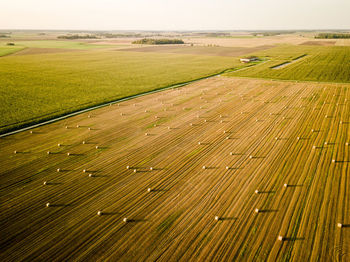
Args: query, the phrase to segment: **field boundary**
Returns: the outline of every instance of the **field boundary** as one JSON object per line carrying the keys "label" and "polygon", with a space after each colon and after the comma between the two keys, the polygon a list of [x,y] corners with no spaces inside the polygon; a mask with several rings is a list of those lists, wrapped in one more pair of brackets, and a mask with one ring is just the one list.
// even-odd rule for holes
{"label": "field boundary", "polygon": [[175,89],[195,82],[214,77],[219,76],[224,73],[232,71],[235,71],[235,68],[229,68],[222,71],[192,80],[175,84],[168,86],[159,88],[154,90],[148,91],[133,95],[124,97],[119,99],[108,102],[103,102],[103,103],[66,114],[61,114],[63,115],[59,116],[36,122],[35,120],[21,125],[17,127],[11,128],[1,134],[0,130],[0,138],[4,137],[34,128],[38,127],[55,122],[83,113],[114,104],[129,100],[143,96],[163,91],[170,89]]}

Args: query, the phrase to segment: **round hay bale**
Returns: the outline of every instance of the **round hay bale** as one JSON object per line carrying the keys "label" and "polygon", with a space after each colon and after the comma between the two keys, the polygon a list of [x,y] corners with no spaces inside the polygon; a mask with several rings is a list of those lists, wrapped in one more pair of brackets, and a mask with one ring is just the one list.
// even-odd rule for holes
{"label": "round hay bale", "polygon": [[62,170],[59,168],[58,167],[57,172],[60,172]]}
{"label": "round hay bale", "polygon": [[257,190],[255,190],[255,194],[258,194],[260,192]]}
{"label": "round hay bale", "polygon": [[202,169],[206,169],[208,167],[204,166],[203,165]]}
{"label": "round hay bale", "polygon": [[283,241],[284,239],[284,237],[280,235],[278,237],[278,241]]}
{"label": "round hay bale", "polygon": [[215,220],[218,221],[220,220],[219,216],[215,216]]}
{"label": "round hay bale", "polygon": [[288,184],[286,183],[283,185],[286,189],[288,186]]}
{"label": "round hay bale", "polygon": [[257,207],[254,211],[255,213],[259,213],[260,211]]}
{"label": "round hay bale", "polygon": [[93,174],[91,173],[90,172],[89,177],[93,177]]}
{"label": "round hay bale", "polygon": [[150,171],[154,170],[153,169],[153,167],[150,167]]}
{"label": "round hay bale", "polygon": [[43,185],[47,185],[47,181],[45,181],[44,180]]}
{"label": "round hay bale", "polygon": [[128,218],[124,217],[123,220],[124,223],[127,223],[128,222]]}
{"label": "round hay bale", "polygon": [[60,143],[56,146],[61,147],[61,144]]}
{"label": "round hay bale", "polygon": [[98,216],[101,216],[103,214],[102,211],[99,210],[97,213]]}
{"label": "round hay bale", "polygon": [[130,166],[126,166],[126,169],[130,169]]}
{"label": "round hay bale", "polygon": [[337,227],[340,228],[342,228],[343,225],[341,223],[337,223]]}
{"label": "round hay bale", "polygon": [[46,207],[50,207],[50,203],[46,203]]}
{"label": "round hay bale", "polygon": [[147,191],[150,192],[153,190],[150,188],[148,188]]}
{"label": "round hay bale", "polygon": [[47,151],[48,156],[50,153],[50,151]]}

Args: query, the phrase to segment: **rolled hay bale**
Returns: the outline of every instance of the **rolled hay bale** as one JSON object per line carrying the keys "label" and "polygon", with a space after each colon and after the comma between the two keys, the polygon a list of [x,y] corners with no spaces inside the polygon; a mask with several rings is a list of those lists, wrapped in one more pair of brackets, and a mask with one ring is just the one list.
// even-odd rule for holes
{"label": "rolled hay bale", "polygon": [[286,183],[283,185],[286,189],[288,186],[288,184]]}
{"label": "rolled hay bale", "polygon": [[150,171],[154,170],[153,169],[153,167],[150,167]]}
{"label": "rolled hay bale", "polygon": [[193,123],[188,124],[191,126],[193,126]]}
{"label": "rolled hay bale", "polygon": [[227,136],[225,139],[228,140],[231,138]]}
{"label": "rolled hay bale", "polygon": [[62,170],[59,168],[58,167],[57,172],[60,172]]}
{"label": "rolled hay bale", "polygon": [[91,118],[91,115],[88,115],[88,118]]}
{"label": "rolled hay bale", "polygon": [[248,157],[251,159],[253,159],[253,156],[251,155]]}
{"label": "rolled hay bale", "polygon": [[205,166],[203,166],[202,169],[207,169],[207,167]]}
{"label": "rolled hay bale", "polygon": [[15,149],[14,154],[17,154],[17,151]]}
{"label": "rolled hay bale", "polygon": [[145,136],[148,136],[150,134],[146,133],[145,132]]}
{"label": "rolled hay bale", "polygon": [[284,237],[280,235],[279,235],[277,239],[279,240],[277,241],[283,241],[284,239]]}
{"label": "rolled hay bale", "polygon": [[61,146],[60,142],[59,144],[57,144],[58,147],[62,147]]}
{"label": "rolled hay bale", "polygon": [[137,169],[134,169],[133,172],[136,173],[137,173]]}
{"label": "rolled hay bale", "polygon": [[348,142],[346,142],[345,145],[348,146],[349,146],[350,143]]}
{"label": "rolled hay bale", "polygon": [[198,145],[201,145],[201,142],[198,142]]}
{"label": "rolled hay bale", "polygon": [[148,188],[147,191],[150,192],[153,190],[150,188]]}
{"label": "rolled hay bale", "polygon": [[257,207],[254,211],[255,213],[259,213],[260,211]]}
{"label": "rolled hay bale", "polygon": [[70,156],[70,152],[69,153],[68,151],[67,156]]}
{"label": "rolled hay bale", "polygon": [[220,220],[220,217],[219,216],[215,216],[215,220],[218,221]]}
{"label": "rolled hay bale", "polygon": [[225,167],[227,171],[228,170],[231,168],[228,166]]}
{"label": "rolled hay bale", "polygon": [[99,146],[94,147],[97,149],[99,149]]}
{"label": "rolled hay bale", "polygon": [[91,128],[89,126],[88,130],[91,131]]}
{"label": "rolled hay bale", "polygon": [[97,213],[98,217],[99,216],[103,215],[103,213],[100,209]]}
{"label": "rolled hay bale", "polygon": [[126,169],[130,169],[130,166],[126,166]]}
{"label": "rolled hay bale", "polygon": [[332,163],[335,163],[337,161],[334,159],[332,159]]}
{"label": "rolled hay bale", "polygon": [[46,207],[50,207],[50,203],[46,203]]}
{"label": "rolled hay bale", "polygon": [[255,194],[259,194],[259,190],[255,190]]}
{"label": "rolled hay bale", "polygon": [[344,227],[343,226],[341,223],[337,223],[337,227],[340,228]]}
{"label": "rolled hay bale", "polygon": [[82,144],[86,144],[86,141],[82,141]]}
{"label": "rolled hay bale", "polygon": [[31,134],[33,134],[33,131],[28,132]]}
{"label": "rolled hay bale", "polygon": [[124,217],[123,220],[124,223],[127,223],[129,221],[127,217]]}
{"label": "rolled hay bale", "polygon": [[51,152],[49,151],[47,151],[48,156]]}
{"label": "rolled hay bale", "polygon": [[81,125],[76,125],[77,128],[81,127],[79,126]]}
{"label": "rolled hay bale", "polygon": [[233,152],[228,153],[232,156],[233,154]]}
{"label": "rolled hay bale", "polygon": [[316,149],[316,146],[314,144],[313,149]]}
{"label": "rolled hay bale", "polygon": [[207,122],[206,118],[204,121],[205,122]]}
{"label": "rolled hay bale", "polygon": [[45,181],[44,180],[43,185],[47,185],[47,181]]}
{"label": "rolled hay bale", "polygon": [[95,176],[91,173],[87,176],[91,177]]}
{"label": "rolled hay bale", "polygon": [[85,169],[83,169],[82,172],[85,173],[88,171]]}
{"label": "rolled hay bale", "polygon": [[68,126],[65,126],[65,129],[68,129]]}

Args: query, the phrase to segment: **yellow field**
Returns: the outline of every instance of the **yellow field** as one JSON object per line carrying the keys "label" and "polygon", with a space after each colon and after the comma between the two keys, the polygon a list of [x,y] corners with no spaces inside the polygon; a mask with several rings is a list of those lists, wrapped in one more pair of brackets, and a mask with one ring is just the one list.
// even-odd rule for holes
{"label": "yellow field", "polygon": [[[0,139],[0,175],[1,193],[0,226],[1,230],[0,249],[0,261],[29,260],[65,260],[178,261],[350,261],[350,185],[349,181],[350,103],[349,84],[304,83],[215,77],[180,88],[142,97],[100,109],[35,129]],[[343,227],[337,227],[337,223],[342,223]],[[283,241],[277,239],[281,234]]]}

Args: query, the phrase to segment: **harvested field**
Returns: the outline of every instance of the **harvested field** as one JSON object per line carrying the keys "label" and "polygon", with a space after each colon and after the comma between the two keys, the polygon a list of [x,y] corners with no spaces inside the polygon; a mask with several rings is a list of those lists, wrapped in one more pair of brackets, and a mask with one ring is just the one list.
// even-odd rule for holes
{"label": "harvested field", "polygon": [[73,49],[55,48],[26,48],[22,50],[17,52],[14,54],[12,55],[27,55],[42,54],[57,53],[70,52],[79,51],[83,51],[80,49]]}
{"label": "harvested field", "polygon": [[269,49],[275,47],[271,45],[252,47],[248,48],[242,47],[216,47],[196,46],[176,45],[178,46],[170,45],[166,45],[164,46],[156,46],[138,47],[123,49],[119,49],[116,51],[121,51],[144,52],[157,52],[166,53],[189,54],[198,55],[221,56],[240,56],[245,55],[250,53]]}
{"label": "harvested field", "polygon": [[[176,261],[204,260],[239,261],[315,261],[350,260],[350,217],[349,148],[346,144],[350,139],[349,125],[350,93],[348,84],[299,83],[215,77],[184,87],[139,98],[84,114],[59,122],[0,139],[0,179],[1,183],[0,242],[0,259],[4,261],[27,260],[67,260]],[[337,223],[343,223],[343,228],[337,228]],[[277,240],[279,235],[283,236],[282,241]]]}

